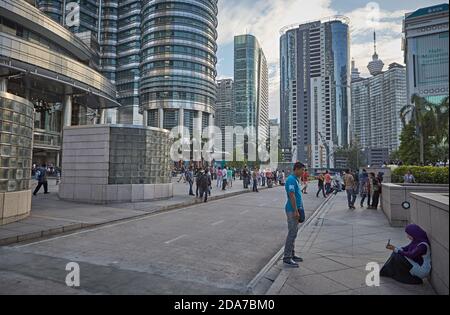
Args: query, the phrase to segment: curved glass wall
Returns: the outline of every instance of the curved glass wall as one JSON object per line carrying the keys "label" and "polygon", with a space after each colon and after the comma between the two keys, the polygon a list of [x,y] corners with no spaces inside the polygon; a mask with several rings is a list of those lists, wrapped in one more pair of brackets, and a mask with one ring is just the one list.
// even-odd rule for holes
{"label": "curved glass wall", "polygon": [[11,192],[28,190],[30,187],[32,148],[33,130],[33,104],[27,100],[5,92],[0,92],[0,192]]}
{"label": "curved glass wall", "polygon": [[[198,110],[209,113],[213,113],[216,96],[215,80],[216,76],[217,26],[217,0],[151,1],[145,0],[142,9],[142,20],[141,76],[140,92],[141,96],[141,107],[145,110],[161,108],[169,109],[183,107],[189,110]],[[166,110],[168,116],[173,116],[171,111]],[[186,110],[185,115],[191,116]],[[174,125],[170,123],[164,127]]]}

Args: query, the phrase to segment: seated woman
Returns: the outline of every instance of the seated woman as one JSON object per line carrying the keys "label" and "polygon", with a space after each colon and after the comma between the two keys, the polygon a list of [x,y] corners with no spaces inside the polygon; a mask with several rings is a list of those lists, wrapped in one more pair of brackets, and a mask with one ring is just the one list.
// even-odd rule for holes
{"label": "seated woman", "polygon": [[429,276],[431,269],[431,246],[427,234],[423,229],[416,225],[413,224],[406,227],[407,237],[413,241],[408,246],[401,248],[397,248],[392,245],[388,245],[387,249],[392,250],[393,253],[380,272],[380,277],[389,277],[406,284],[423,284],[423,279]]}

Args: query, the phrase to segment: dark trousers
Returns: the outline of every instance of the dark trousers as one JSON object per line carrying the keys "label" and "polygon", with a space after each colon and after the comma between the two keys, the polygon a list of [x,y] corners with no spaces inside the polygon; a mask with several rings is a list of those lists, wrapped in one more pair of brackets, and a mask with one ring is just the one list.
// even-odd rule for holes
{"label": "dark trousers", "polygon": [[245,177],[244,175],[243,180],[244,189],[247,189],[248,187],[248,179],[246,175]]}
{"label": "dark trousers", "polygon": [[423,284],[423,282],[420,278],[413,276],[410,272],[413,266],[411,264],[405,257],[399,254],[393,253],[380,272],[380,277],[387,277],[392,278],[397,281],[406,284]]}
{"label": "dark trousers", "polygon": [[258,187],[257,189],[258,183],[257,179],[254,179],[253,182],[253,192],[258,192]]}
{"label": "dark trousers", "polygon": [[222,184],[222,190],[226,190],[227,184],[227,179],[223,179]]}
{"label": "dark trousers", "polygon": [[39,191],[42,186],[44,186],[44,192],[47,193],[48,193],[48,182],[46,181],[44,182],[39,182],[33,194],[36,195]]}
{"label": "dark trousers", "polygon": [[189,181],[189,195],[194,195],[193,190],[193,182],[191,181]]}
{"label": "dark trousers", "polygon": [[380,193],[378,192],[374,192],[373,197],[372,203],[372,207],[376,209],[378,208],[379,202]]}
{"label": "dark trousers", "polygon": [[325,190],[326,194],[330,194],[331,190],[331,185],[332,184],[329,183],[325,184]]}
{"label": "dark trousers", "polygon": [[324,186],[318,186],[319,189],[316,195],[318,198],[321,191],[322,192],[324,197],[326,198],[326,194],[325,191]]}
{"label": "dark trousers", "polygon": [[368,202],[367,204],[370,208],[371,202],[371,198],[370,193],[366,193],[368,194],[362,194],[361,205],[362,208],[364,205],[365,200],[367,197],[367,202]]}
{"label": "dark trousers", "polygon": [[199,194],[200,198],[204,198],[204,202],[207,202],[209,193],[209,188],[201,188],[200,186],[199,190]]}

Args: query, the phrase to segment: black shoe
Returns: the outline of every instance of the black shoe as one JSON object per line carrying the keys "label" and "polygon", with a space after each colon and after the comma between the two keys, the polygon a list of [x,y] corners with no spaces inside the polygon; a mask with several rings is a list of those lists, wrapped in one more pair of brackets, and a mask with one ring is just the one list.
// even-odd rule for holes
{"label": "black shoe", "polygon": [[33,193],[34,196],[38,195],[36,194],[38,193]]}
{"label": "black shoe", "polygon": [[294,256],[292,260],[297,263],[300,263],[304,261],[303,258],[296,256]]}
{"label": "black shoe", "polygon": [[297,263],[292,259],[287,259],[289,260],[284,259],[283,262],[286,267],[293,268],[299,268],[299,264]]}

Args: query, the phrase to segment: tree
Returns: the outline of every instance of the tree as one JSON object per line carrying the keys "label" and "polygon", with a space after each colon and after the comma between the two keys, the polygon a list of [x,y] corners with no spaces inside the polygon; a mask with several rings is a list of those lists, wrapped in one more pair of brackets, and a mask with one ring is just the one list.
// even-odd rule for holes
{"label": "tree", "polygon": [[[399,153],[404,161],[415,161],[414,164],[422,163],[420,164],[433,163],[439,161],[445,161],[448,159],[449,129],[449,123],[448,119],[449,113],[449,101],[448,97],[444,98],[439,104],[434,104],[422,97],[415,95],[412,98],[413,105],[407,105],[403,107],[400,113],[400,117],[404,126],[404,129],[409,128],[403,133],[405,144]],[[419,156],[416,160],[413,150],[418,147],[419,149]],[[414,136],[419,141],[415,144]],[[408,154],[407,150],[411,150],[412,154]],[[409,122],[406,121],[409,116],[410,118]],[[415,130],[412,130],[413,126]]]}
{"label": "tree", "polygon": [[405,105],[400,112],[400,117],[405,128],[407,121],[407,117],[411,117],[411,121],[415,124],[417,134],[419,138],[419,148],[420,162],[423,164],[425,161],[424,147],[425,145],[425,121],[432,111],[433,105],[429,103],[426,99],[416,94],[412,95],[411,104]]}
{"label": "tree", "polygon": [[415,123],[411,121],[404,128],[402,132],[400,137],[401,143],[398,153],[399,159],[402,160],[405,165],[416,165],[420,162],[419,140],[416,133],[416,128]]}

